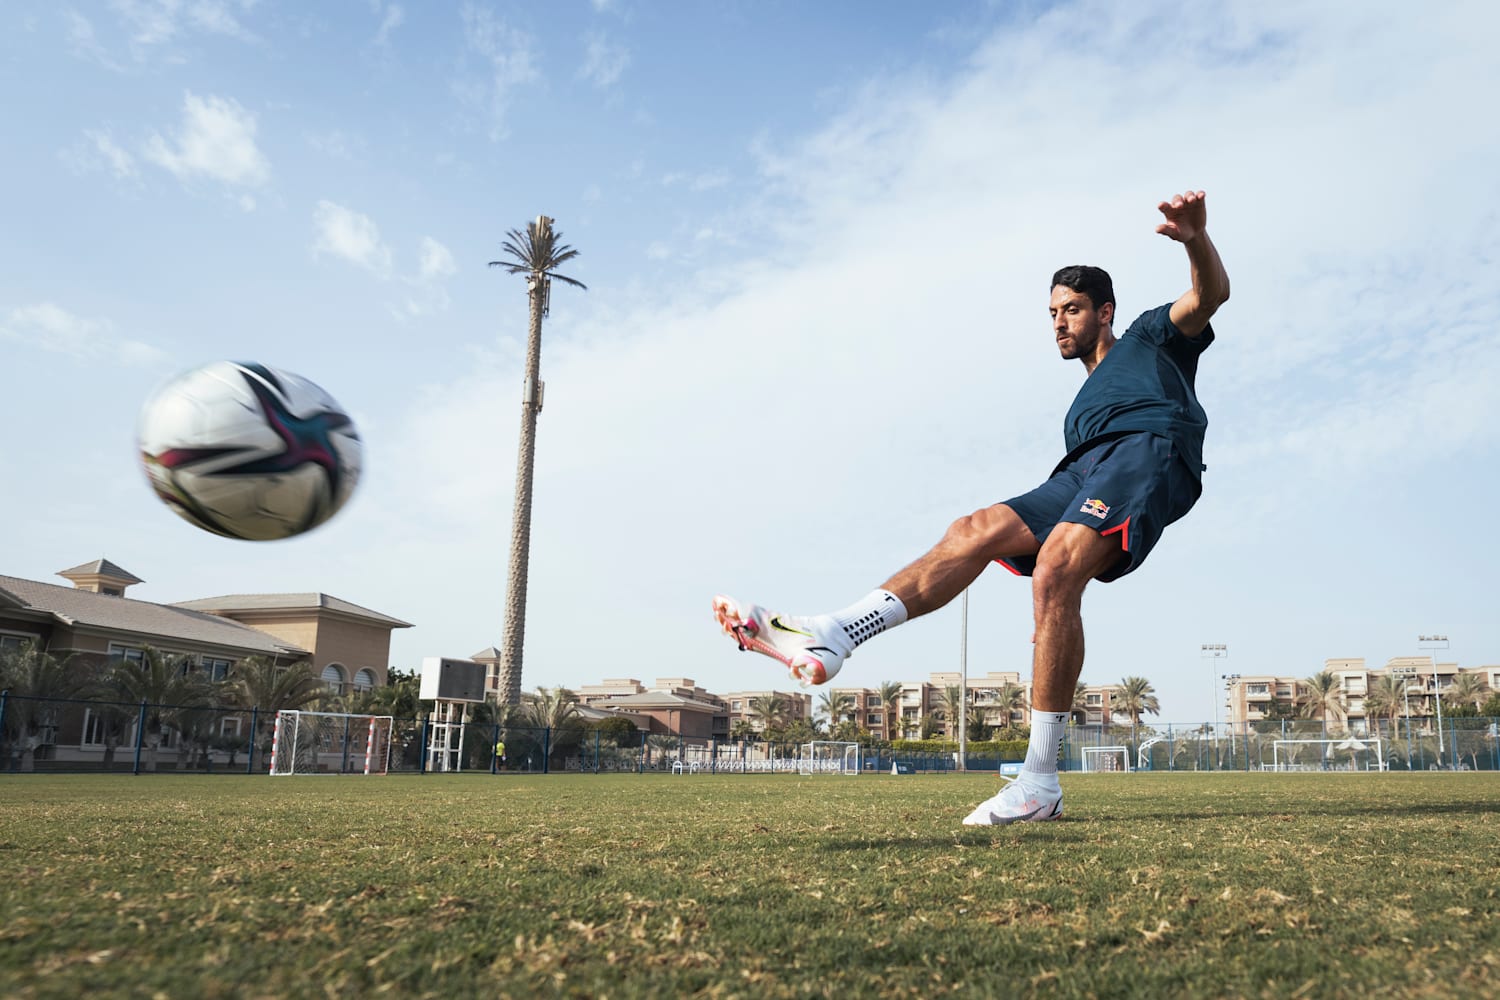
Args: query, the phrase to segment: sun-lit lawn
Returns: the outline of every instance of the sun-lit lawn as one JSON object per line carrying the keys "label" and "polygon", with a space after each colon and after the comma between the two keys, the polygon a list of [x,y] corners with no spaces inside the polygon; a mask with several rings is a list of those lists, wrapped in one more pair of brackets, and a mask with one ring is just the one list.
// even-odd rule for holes
{"label": "sun-lit lawn", "polygon": [[959,819],[996,784],[992,776],[657,775],[308,777],[5,775],[0,789],[0,996],[312,996],[316,995],[593,996],[1494,996],[1500,993],[1500,774],[1065,775],[1067,815],[1061,822],[997,829],[964,829]]}

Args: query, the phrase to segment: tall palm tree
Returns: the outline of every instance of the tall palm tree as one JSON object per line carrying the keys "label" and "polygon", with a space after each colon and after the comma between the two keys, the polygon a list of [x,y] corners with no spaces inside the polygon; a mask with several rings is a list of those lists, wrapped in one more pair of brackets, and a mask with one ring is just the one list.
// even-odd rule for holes
{"label": "tall palm tree", "polygon": [[995,691],[995,703],[1004,713],[1004,721],[1003,728],[1011,728],[1015,725],[1014,712],[1023,711],[1027,708],[1026,690],[1024,686],[1011,682],[1005,682]]}
{"label": "tall palm tree", "polygon": [[1303,680],[1298,696],[1300,714],[1305,718],[1323,720],[1325,732],[1331,717],[1336,729],[1346,716],[1346,704],[1340,678],[1331,671],[1324,670]]}
{"label": "tall palm tree", "polygon": [[1081,724],[1087,721],[1088,704],[1087,699],[1087,684],[1080,679],[1076,684],[1070,711],[1074,722]]}
{"label": "tall palm tree", "polygon": [[900,716],[903,687],[902,683],[898,681],[881,682],[878,693],[881,704],[885,738],[889,740],[897,738],[896,724]]}
{"label": "tall palm tree", "polygon": [[193,670],[191,656],[168,654],[146,645],[139,660],[116,660],[109,673],[110,684],[130,701],[145,704],[144,726],[147,770],[156,771],[165,728],[174,725],[178,710],[200,707],[211,703],[210,688],[202,674]]}
{"label": "tall palm tree", "polygon": [[1443,692],[1444,702],[1453,705],[1472,705],[1477,711],[1490,694],[1489,686],[1481,675],[1472,673],[1459,673],[1453,678],[1453,682]]}
{"label": "tall palm tree", "polygon": [[766,695],[756,696],[750,699],[749,705],[752,718],[758,723],[759,732],[766,733],[780,725],[784,719],[786,704],[779,694],[773,692]]}
{"label": "tall palm tree", "polygon": [[92,677],[78,666],[74,657],[61,659],[29,642],[18,649],[6,650],[0,657],[0,689],[7,689],[11,695],[5,721],[7,728],[18,734],[22,750],[20,770],[34,771],[36,750],[41,743],[42,729],[56,725],[61,700],[75,698],[88,693],[92,685]]}
{"label": "tall palm tree", "polygon": [[960,685],[949,685],[944,687],[941,695],[940,704],[942,710],[946,736],[950,740],[957,740],[959,728],[965,716],[964,692]]}
{"label": "tall palm tree", "polygon": [[1159,701],[1154,694],[1154,687],[1147,679],[1136,676],[1122,678],[1119,692],[1113,700],[1112,709],[1130,717],[1133,729],[1138,728],[1141,716],[1145,714],[1158,714],[1160,710]]}
{"label": "tall palm tree", "polygon": [[557,687],[550,690],[538,686],[534,694],[525,695],[524,716],[527,722],[536,728],[553,730],[555,734],[577,724],[579,720],[578,709],[579,701],[575,693],[565,688]]}
{"label": "tall palm tree", "polygon": [[226,681],[227,700],[232,704],[246,710],[254,709],[254,731],[249,733],[250,745],[268,754],[270,750],[270,738],[278,711],[300,709],[329,695],[330,689],[314,670],[310,661],[302,660],[289,665],[278,664],[272,657],[251,656],[235,664]]}
{"label": "tall palm tree", "polygon": [[853,695],[844,691],[828,690],[820,697],[819,708],[827,717],[830,730],[839,724],[845,717],[849,715],[854,706],[855,699]]}
{"label": "tall palm tree", "polygon": [[1367,718],[1386,719],[1390,724],[1390,733],[1394,736],[1397,730],[1397,721],[1404,712],[1407,701],[1406,689],[1408,682],[1407,678],[1387,673],[1376,676],[1370,687],[1364,701],[1364,708]]}
{"label": "tall palm tree", "polygon": [[573,278],[556,273],[557,267],[579,255],[577,251],[559,242],[560,234],[553,231],[551,218],[539,215],[524,231],[511,230],[501,248],[512,260],[491,261],[488,265],[501,267],[511,274],[526,275],[529,304],[529,325],[506,606],[499,695],[501,703],[514,706],[521,702],[521,680],[529,558],[536,422],[542,406],[542,385],[539,374],[542,321],[549,311],[552,278],[582,289],[587,287]]}

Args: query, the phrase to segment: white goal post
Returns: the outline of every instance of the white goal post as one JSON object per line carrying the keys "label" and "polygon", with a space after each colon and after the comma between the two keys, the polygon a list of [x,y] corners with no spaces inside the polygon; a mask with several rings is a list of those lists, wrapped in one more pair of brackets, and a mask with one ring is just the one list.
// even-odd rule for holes
{"label": "white goal post", "polygon": [[861,759],[860,744],[851,742],[813,741],[803,745],[801,756],[798,761],[798,774],[859,774],[861,769]]}
{"label": "white goal post", "polygon": [[1386,770],[1382,738],[1377,736],[1349,737],[1339,739],[1276,739],[1273,743],[1273,763],[1271,769],[1275,771],[1299,771],[1337,769],[1342,770]]}
{"label": "white goal post", "polygon": [[277,713],[273,735],[270,775],[315,774],[387,774],[389,768],[394,717],[295,710],[282,710]]}
{"label": "white goal post", "polygon": [[1082,771],[1087,772],[1126,772],[1130,771],[1128,747],[1121,745],[1091,746],[1082,748]]}

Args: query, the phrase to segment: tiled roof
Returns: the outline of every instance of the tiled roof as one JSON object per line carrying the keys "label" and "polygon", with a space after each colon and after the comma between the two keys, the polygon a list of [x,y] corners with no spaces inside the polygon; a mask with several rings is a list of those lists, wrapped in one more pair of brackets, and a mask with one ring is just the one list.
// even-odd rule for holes
{"label": "tiled roof", "polygon": [[169,639],[180,639],[246,649],[273,655],[304,654],[309,652],[262,631],[221,617],[174,605],[164,605],[0,575],[0,589],[22,601],[30,609],[49,613],[65,623]]}
{"label": "tiled roof", "polygon": [[613,697],[594,703],[594,707],[631,709],[656,708],[679,708],[717,712],[723,710],[715,704],[661,691],[649,691],[643,693]]}
{"label": "tiled roof", "polygon": [[286,594],[236,594],[174,603],[173,607],[222,613],[250,611],[269,611],[321,609],[338,612],[395,628],[410,628],[411,624],[326,594],[313,592]]}
{"label": "tiled roof", "polygon": [[495,647],[492,646],[471,655],[470,659],[475,661],[502,660],[503,654]]}
{"label": "tiled roof", "polygon": [[140,583],[144,582],[132,574],[106,559],[100,559],[74,567],[60,571],[57,575],[69,578],[75,576],[98,575],[111,577],[124,580],[131,583]]}

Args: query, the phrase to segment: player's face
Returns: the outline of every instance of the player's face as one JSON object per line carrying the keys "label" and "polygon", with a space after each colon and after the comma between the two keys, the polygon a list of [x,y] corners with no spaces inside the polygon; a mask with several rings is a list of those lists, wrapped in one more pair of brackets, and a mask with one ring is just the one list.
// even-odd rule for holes
{"label": "player's face", "polygon": [[1096,351],[1101,332],[1112,314],[1112,305],[1107,302],[1102,310],[1096,309],[1089,295],[1058,284],[1052,292],[1049,308],[1054,333],[1063,359],[1070,360],[1087,357]]}

